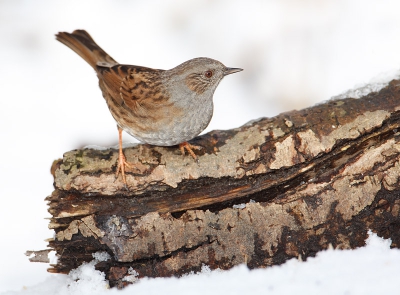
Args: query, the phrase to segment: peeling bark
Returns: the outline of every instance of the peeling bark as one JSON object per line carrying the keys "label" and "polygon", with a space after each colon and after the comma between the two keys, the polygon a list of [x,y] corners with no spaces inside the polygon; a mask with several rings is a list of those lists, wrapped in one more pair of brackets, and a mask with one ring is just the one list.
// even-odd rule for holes
{"label": "peeling bark", "polygon": [[132,269],[138,272],[140,277],[172,276],[200,270],[202,263],[214,268],[228,269],[243,262],[251,268],[280,264],[293,257],[306,258],[331,245],[343,249],[364,246],[368,228],[386,238],[392,238],[392,247],[400,247],[400,187],[399,183],[400,167],[400,81],[394,80],[384,88],[359,99],[349,98],[332,100],[307,109],[285,113],[273,118],[263,118],[249,123],[239,128],[225,131],[214,131],[194,139],[191,143],[203,147],[195,153],[199,156],[199,164],[190,157],[182,157],[177,147],[157,147],[141,145],[125,149],[127,160],[135,164],[137,168],[127,173],[128,188],[115,175],[118,151],[113,149],[102,150],[84,149],[65,153],[63,159],[53,163],[55,191],[47,198],[51,215],[50,228],[55,229],[56,235],[49,246],[57,252],[59,260],[49,271],[65,273],[86,261],[92,260],[91,254],[97,251],[107,251],[112,257],[109,261],[99,262],[96,267],[106,273],[111,285],[124,286]]}

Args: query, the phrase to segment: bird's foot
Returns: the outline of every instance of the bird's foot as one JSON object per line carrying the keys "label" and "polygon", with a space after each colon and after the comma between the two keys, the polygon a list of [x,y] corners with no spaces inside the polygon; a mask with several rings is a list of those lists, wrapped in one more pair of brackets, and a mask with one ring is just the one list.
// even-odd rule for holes
{"label": "bird's foot", "polygon": [[182,142],[184,143],[179,144],[179,147],[181,151],[182,155],[185,155],[185,148],[189,153],[193,158],[198,164],[198,158],[194,152],[193,153],[193,149],[195,150],[199,150],[203,149],[201,147],[192,145],[187,142]]}
{"label": "bird's foot", "polygon": [[126,168],[126,167],[130,168],[134,168],[135,165],[126,161],[126,159],[122,151],[123,150],[120,150],[118,160],[118,164],[116,172],[116,180],[118,177],[120,172],[122,177],[123,182],[127,188],[127,183],[125,174]]}

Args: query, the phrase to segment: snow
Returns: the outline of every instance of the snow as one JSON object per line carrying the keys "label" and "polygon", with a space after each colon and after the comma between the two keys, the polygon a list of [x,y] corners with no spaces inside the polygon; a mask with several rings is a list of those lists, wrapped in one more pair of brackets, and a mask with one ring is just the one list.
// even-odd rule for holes
{"label": "snow", "polygon": [[102,251],[101,252],[97,252],[93,254],[92,255],[95,261],[96,260],[98,262],[107,261],[112,257],[106,252]]}
{"label": "snow", "polygon": [[236,204],[232,206],[234,209],[242,209],[246,208],[246,204],[244,203],[240,203],[242,204]]}
{"label": "snow", "polygon": [[386,87],[391,80],[400,78],[400,70],[391,71],[378,75],[372,79],[369,83],[363,83],[362,85],[358,85],[354,88],[346,91],[332,98],[333,99],[356,98],[360,98],[369,94],[373,92],[377,92]]}
{"label": "snow", "polygon": [[139,280],[139,276],[140,274],[135,270],[131,267],[128,270],[128,274],[130,275],[127,275],[121,280],[126,281],[132,283],[134,283],[138,281]]}
{"label": "snow", "polygon": [[[193,295],[200,294],[304,294],[310,295],[315,294],[376,294],[395,293],[398,288],[398,275],[400,271],[400,249],[390,249],[391,241],[380,238],[370,231],[365,247],[353,250],[338,250],[330,249],[317,253],[316,257],[308,258],[306,262],[296,259],[292,259],[281,265],[262,269],[250,270],[244,265],[237,266],[228,271],[216,270],[211,271],[208,267],[204,265],[201,272],[196,274],[190,274],[180,278],[144,278],[137,280],[137,272],[130,268],[130,275],[125,279],[136,282],[122,290],[110,289],[104,274],[94,269],[94,265],[100,260],[96,259],[89,263],[85,263],[76,269],[71,271],[69,275],[54,275],[43,282],[31,287],[26,287],[21,291],[9,291],[2,295],[39,295],[43,294],[66,295],[94,294],[98,295],[125,294],[189,294]],[[95,256],[102,259],[107,258],[101,255]]]}
{"label": "snow", "polygon": [[[46,249],[45,239],[53,236],[53,232],[47,229],[49,216],[44,198],[53,191],[50,164],[67,151],[87,146],[110,147],[119,143],[115,124],[102,98],[94,72],[82,59],[56,40],[54,34],[60,31],[71,31],[79,28],[86,29],[102,47],[120,62],[167,69],[191,58],[205,56],[217,59],[228,66],[244,68],[243,72],[227,77],[215,92],[215,110],[213,119],[207,130],[234,128],[254,119],[310,106],[358,86],[358,93],[348,95],[359,97],[365,91],[377,90],[399,73],[400,61],[400,19],[398,15],[400,4],[399,0],[306,0],[302,1],[282,0],[261,1],[199,0],[144,1],[80,0],[59,1],[43,0],[0,1],[0,82],[1,86],[0,113],[1,154],[0,175],[0,221],[1,243],[0,292],[19,292],[25,285],[25,294],[68,294],[67,284],[76,285],[70,276],[52,275],[46,272],[47,264],[30,263],[24,253],[28,250]],[[369,290],[389,288],[394,294],[395,286],[389,280],[394,278],[385,270],[392,267],[391,262],[384,257],[396,256],[397,250],[387,250],[371,255],[377,259],[373,267],[366,267],[367,248],[354,251],[327,251],[304,263],[291,261],[280,267],[263,270],[249,271],[242,266],[227,272],[204,274],[183,279],[142,280],[133,287],[136,293],[168,292],[172,289],[195,288],[189,293],[210,292],[209,283],[215,293],[222,288],[226,292],[257,292],[258,288],[276,293],[286,287],[275,285],[273,290],[269,290],[269,278],[280,272],[274,279],[277,283],[289,276],[293,286],[298,286],[297,295],[318,287],[312,276],[306,278],[302,272],[327,255],[340,255],[345,252],[349,257],[341,263],[347,267],[335,275],[340,282],[325,288],[345,293],[340,287],[362,278],[369,277],[365,283]],[[328,269],[323,268],[315,276],[332,276]],[[128,145],[136,141],[124,133],[124,144]],[[363,265],[363,276],[355,275],[359,265]],[[90,276],[103,283],[100,272]],[[92,266],[88,264],[85,268],[89,273]],[[302,280],[303,285],[296,285],[297,280]],[[346,270],[354,270],[350,276]],[[372,277],[377,278],[373,286]],[[105,286],[99,283],[99,290]],[[377,81],[370,79],[379,76]]]}

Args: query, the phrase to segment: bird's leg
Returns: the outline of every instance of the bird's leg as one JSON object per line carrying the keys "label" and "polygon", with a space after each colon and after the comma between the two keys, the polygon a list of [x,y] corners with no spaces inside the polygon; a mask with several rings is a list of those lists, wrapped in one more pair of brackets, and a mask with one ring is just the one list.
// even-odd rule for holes
{"label": "bird's leg", "polygon": [[182,142],[184,143],[179,144],[179,147],[181,151],[182,155],[185,155],[185,149],[187,150],[189,154],[193,157],[196,162],[198,162],[198,158],[197,157],[193,151],[193,149],[197,149],[197,150],[201,149],[200,147],[192,145],[187,142]]}
{"label": "bird's leg", "polygon": [[123,153],[122,144],[122,131],[123,131],[118,125],[119,139],[119,151],[118,164],[116,174],[116,178],[118,178],[119,172],[121,172],[122,178],[125,185],[127,185],[125,173],[125,166],[129,167],[131,168],[132,166],[133,165],[128,162],[127,162],[125,157]]}

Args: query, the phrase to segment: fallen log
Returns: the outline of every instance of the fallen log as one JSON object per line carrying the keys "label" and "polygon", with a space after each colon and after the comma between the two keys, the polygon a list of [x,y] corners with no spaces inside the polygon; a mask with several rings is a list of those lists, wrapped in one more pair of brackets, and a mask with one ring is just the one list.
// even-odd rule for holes
{"label": "fallen log", "polygon": [[111,286],[124,286],[132,269],[141,277],[178,276],[188,272],[201,270],[203,263],[213,269],[228,269],[243,262],[250,268],[280,264],[293,257],[308,258],[331,245],[336,248],[345,249],[364,246],[368,228],[383,237],[392,239],[392,247],[399,247],[400,243],[400,162],[400,80],[393,80],[383,88],[359,98],[337,98],[304,110],[287,112],[272,118],[261,118],[234,130],[214,131],[194,139],[191,143],[202,148],[196,152],[199,158],[198,164],[190,157],[183,157],[176,147],[160,147],[140,145],[124,149],[127,161],[135,163],[136,168],[127,172],[127,187],[115,174],[118,151],[114,149],[84,149],[67,152],[62,159],[55,162],[52,168],[55,190],[47,199],[52,217],[49,227],[55,231],[55,238],[50,240],[49,247],[57,252],[58,262],[48,270],[54,273],[66,273],[92,258],[92,253],[106,250],[111,259],[97,263],[96,268],[105,272]]}

